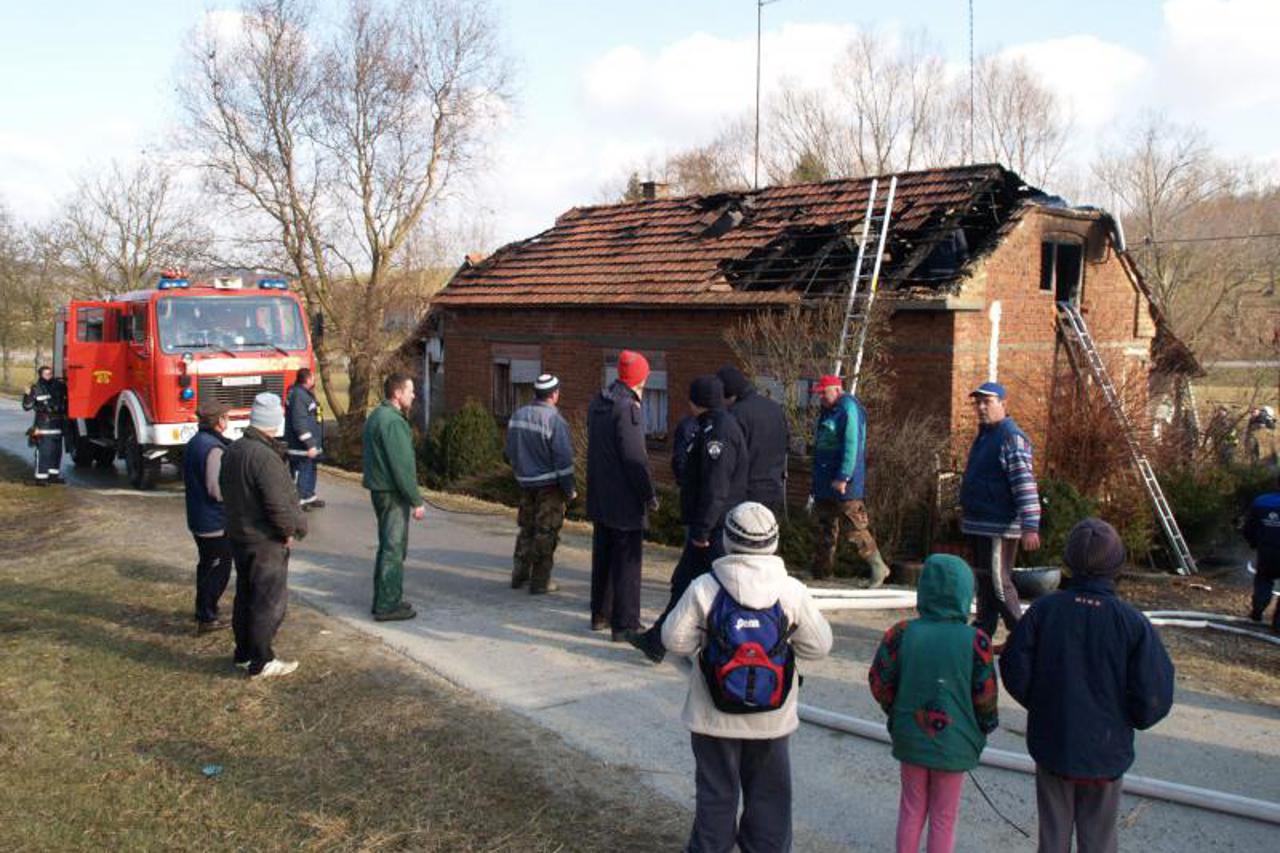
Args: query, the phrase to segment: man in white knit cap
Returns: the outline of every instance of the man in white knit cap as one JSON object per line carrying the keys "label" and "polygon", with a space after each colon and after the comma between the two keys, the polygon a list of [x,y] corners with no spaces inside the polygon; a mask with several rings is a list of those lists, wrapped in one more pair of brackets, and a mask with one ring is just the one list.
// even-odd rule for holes
{"label": "man in white knit cap", "polygon": [[[724,523],[723,543],[726,554],[713,562],[711,571],[695,579],[663,623],[662,643],[671,654],[697,655],[682,718],[690,731],[696,766],[696,813],[687,851],[718,851],[738,848],[753,851],[787,851],[791,849],[791,779],[788,739],[798,726],[796,658],[812,660],[827,656],[832,644],[832,631],[803,584],[788,576],[783,560],[775,555],[779,529],[773,513],[762,504],[745,501],[729,511]],[[740,790],[744,798],[741,818],[738,814]]]}
{"label": "man in white knit cap", "polygon": [[288,560],[293,543],[306,535],[307,527],[286,459],[285,447],[273,437],[283,426],[284,410],[278,395],[267,392],[259,393],[252,404],[249,427],[226,451],[218,477],[226,513],[226,535],[231,541],[237,577],[233,616],[235,643],[234,663],[247,671],[252,679],[285,676],[297,669],[297,661],[283,661],[275,657],[271,644],[286,612]]}

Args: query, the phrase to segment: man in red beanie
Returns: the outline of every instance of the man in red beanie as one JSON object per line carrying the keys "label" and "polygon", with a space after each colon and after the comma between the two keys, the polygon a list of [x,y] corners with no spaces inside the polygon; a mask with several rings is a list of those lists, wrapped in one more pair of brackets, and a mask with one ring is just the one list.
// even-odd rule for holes
{"label": "man in red beanie", "polygon": [[641,398],[650,365],[642,354],[624,349],[617,358],[618,379],[593,399],[588,410],[587,514],[594,524],[592,556],[591,612],[593,631],[612,626],[612,640],[623,641],[627,631],[640,627],[640,588],[643,532],[646,527],[646,513],[657,509],[658,502],[648,463]]}

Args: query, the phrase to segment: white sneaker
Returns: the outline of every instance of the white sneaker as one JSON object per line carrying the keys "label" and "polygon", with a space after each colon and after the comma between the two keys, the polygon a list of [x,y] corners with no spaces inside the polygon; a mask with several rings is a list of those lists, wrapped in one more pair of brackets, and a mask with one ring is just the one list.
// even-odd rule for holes
{"label": "white sneaker", "polygon": [[257,673],[249,677],[254,680],[285,676],[295,671],[300,664],[296,661],[285,661],[278,659],[273,659],[264,665],[263,669]]}

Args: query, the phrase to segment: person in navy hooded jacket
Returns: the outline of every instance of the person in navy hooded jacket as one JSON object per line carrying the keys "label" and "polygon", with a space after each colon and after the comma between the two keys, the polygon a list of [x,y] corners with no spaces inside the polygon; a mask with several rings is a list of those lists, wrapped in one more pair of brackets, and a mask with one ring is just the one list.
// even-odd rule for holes
{"label": "person in navy hooded jacket", "polygon": [[[1280,489],[1261,495],[1254,500],[1247,514],[1242,532],[1249,545],[1256,550],[1254,587],[1251,604],[1250,617],[1254,622],[1261,622],[1265,610],[1272,598],[1275,581],[1280,579]],[[1273,609],[1272,629],[1280,634],[1280,604]]]}
{"label": "person in navy hooded jacket", "polygon": [[1000,659],[1001,678],[1008,693],[1028,710],[1026,744],[1035,763],[1040,852],[1070,851],[1073,829],[1080,853],[1106,853],[1117,850],[1117,822],[1122,776],[1134,762],[1134,730],[1151,728],[1168,714],[1173,700],[1174,667],[1156,631],[1143,614],[1117,597],[1113,582],[1126,556],[1116,529],[1099,519],[1089,518],[1078,523],[1069,534],[1063,558],[1072,575],[1071,587],[1036,601],[1017,624]]}

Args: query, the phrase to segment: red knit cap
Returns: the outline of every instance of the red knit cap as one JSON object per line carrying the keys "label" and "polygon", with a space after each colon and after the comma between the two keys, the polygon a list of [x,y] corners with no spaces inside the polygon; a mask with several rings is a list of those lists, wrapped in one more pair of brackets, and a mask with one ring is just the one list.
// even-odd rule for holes
{"label": "red knit cap", "polygon": [[831,387],[839,388],[843,389],[843,382],[839,376],[829,374],[821,377],[818,381],[814,390],[820,392],[825,389]]}
{"label": "red knit cap", "polygon": [[629,387],[634,388],[645,382],[650,372],[650,367],[646,358],[638,352],[627,350],[623,350],[618,356],[617,371],[618,379]]}

